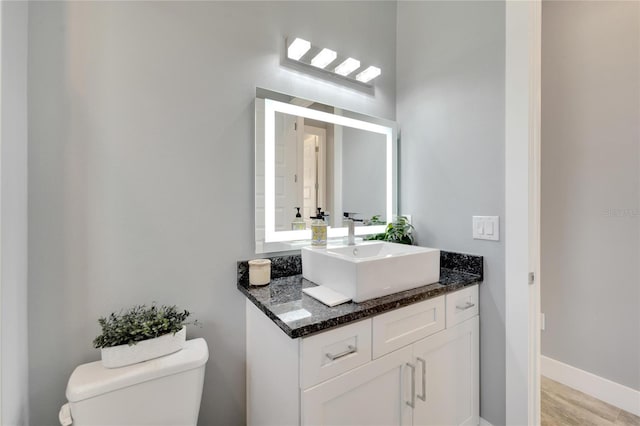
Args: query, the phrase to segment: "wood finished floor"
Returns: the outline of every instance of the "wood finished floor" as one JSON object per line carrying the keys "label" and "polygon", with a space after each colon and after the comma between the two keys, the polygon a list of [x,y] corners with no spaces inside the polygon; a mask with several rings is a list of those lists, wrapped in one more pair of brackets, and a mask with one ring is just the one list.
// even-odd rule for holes
{"label": "wood finished floor", "polygon": [[569,387],[542,376],[541,381],[541,426],[640,426],[640,417],[634,415]]}

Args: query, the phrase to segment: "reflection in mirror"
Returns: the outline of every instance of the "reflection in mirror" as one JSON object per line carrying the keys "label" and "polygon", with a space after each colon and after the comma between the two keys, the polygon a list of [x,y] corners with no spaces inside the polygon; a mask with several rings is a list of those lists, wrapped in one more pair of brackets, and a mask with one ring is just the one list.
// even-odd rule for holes
{"label": "reflection in mirror", "polygon": [[385,135],[377,134],[347,127],[343,127],[342,136],[343,141],[341,153],[342,157],[342,210],[362,219],[370,219],[376,216],[385,218],[385,191],[383,190],[385,181],[385,148],[386,140]]}
{"label": "reflection in mirror", "polygon": [[382,232],[386,224],[392,220],[395,209],[395,173],[396,128],[394,123],[342,110],[329,106],[258,89],[256,103],[256,253],[291,250],[309,243],[311,221],[320,213],[329,226],[328,235],[330,239],[347,236],[344,218],[349,217],[357,221],[356,236]]}

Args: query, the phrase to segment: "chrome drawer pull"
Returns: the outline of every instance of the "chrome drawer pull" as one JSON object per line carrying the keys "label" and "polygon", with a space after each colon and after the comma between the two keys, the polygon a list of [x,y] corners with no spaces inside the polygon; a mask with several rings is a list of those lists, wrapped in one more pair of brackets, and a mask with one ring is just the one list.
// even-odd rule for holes
{"label": "chrome drawer pull", "polygon": [[423,358],[417,357],[417,361],[421,363],[422,365],[422,395],[418,395],[418,398],[426,402],[426,362]]}
{"label": "chrome drawer pull", "polygon": [[411,408],[415,408],[415,396],[416,398],[415,389],[415,367],[414,365],[410,363],[406,363],[406,364],[411,370],[412,371],[411,376],[411,401],[405,401],[407,405],[411,407]]}
{"label": "chrome drawer pull", "polygon": [[338,359],[346,356],[353,353],[357,352],[357,348],[356,347],[352,345],[348,345],[347,349],[343,352],[333,355],[335,354],[326,353],[326,357],[332,361],[334,361]]}
{"label": "chrome drawer pull", "polygon": [[475,304],[470,302],[468,302],[463,306],[456,306],[456,309],[461,310],[466,310],[470,308],[475,306]]}

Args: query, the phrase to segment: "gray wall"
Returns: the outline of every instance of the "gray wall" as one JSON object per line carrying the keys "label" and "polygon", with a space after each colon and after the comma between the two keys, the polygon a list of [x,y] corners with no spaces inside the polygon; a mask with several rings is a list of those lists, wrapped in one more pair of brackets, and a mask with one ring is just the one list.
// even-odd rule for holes
{"label": "gray wall", "polygon": [[471,215],[498,215],[504,218],[504,130],[505,2],[398,2],[397,92],[397,117],[402,133],[400,149],[400,212],[413,215],[419,245],[485,255],[485,280],[480,286],[481,416],[495,425],[505,424],[505,316],[504,243],[472,240]]}
{"label": "gray wall", "polygon": [[542,351],[544,355],[635,389],[640,389],[640,142],[640,2],[544,2],[542,10],[542,235],[541,282],[542,310],[546,315],[546,330],[542,334]]}
{"label": "gray wall", "polygon": [[[66,381],[76,364],[99,359],[99,352],[91,348],[91,340],[98,332],[97,317],[133,304],[155,301],[189,307],[204,327],[189,329],[190,337],[205,336],[210,348],[201,413],[201,425],[236,425],[245,423],[244,298],[236,289],[235,261],[253,257],[254,198],[253,169],[253,130],[255,85],[390,119],[395,119],[395,35],[396,5],[392,2],[290,2],[230,3],[144,2],[110,3],[84,2],[62,3],[31,3],[29,14],[29,318],[31,425],[56,424],[59,405],[63,404]],[[284,35],[297,35],[379,65],[383,72],[376,84],[375,96],[344,88],[280,66],[279,57]]]}
{"label": "gray wall", "polygon": [[2,2],[1,41],[1,106],[1,177],[1,243],[0,311],[2,328],[0,332],[2,339],[0,343],[2,354],[1,362],[2,416],[0,423],[8,426],[28,424],[28,395],[27,286],[27,39],[28,6],[26,2]]}

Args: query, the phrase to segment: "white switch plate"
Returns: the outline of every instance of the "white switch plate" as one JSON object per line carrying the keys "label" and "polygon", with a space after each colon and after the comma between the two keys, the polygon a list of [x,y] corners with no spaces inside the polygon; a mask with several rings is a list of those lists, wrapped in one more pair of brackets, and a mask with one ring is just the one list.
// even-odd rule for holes
{"label": "white switch plate", "polygon": [[472,223],[473,227],[472,230],[472,234],[474,239],[482,239],[486,240],[499,241],[499,216],[472,216]]}

